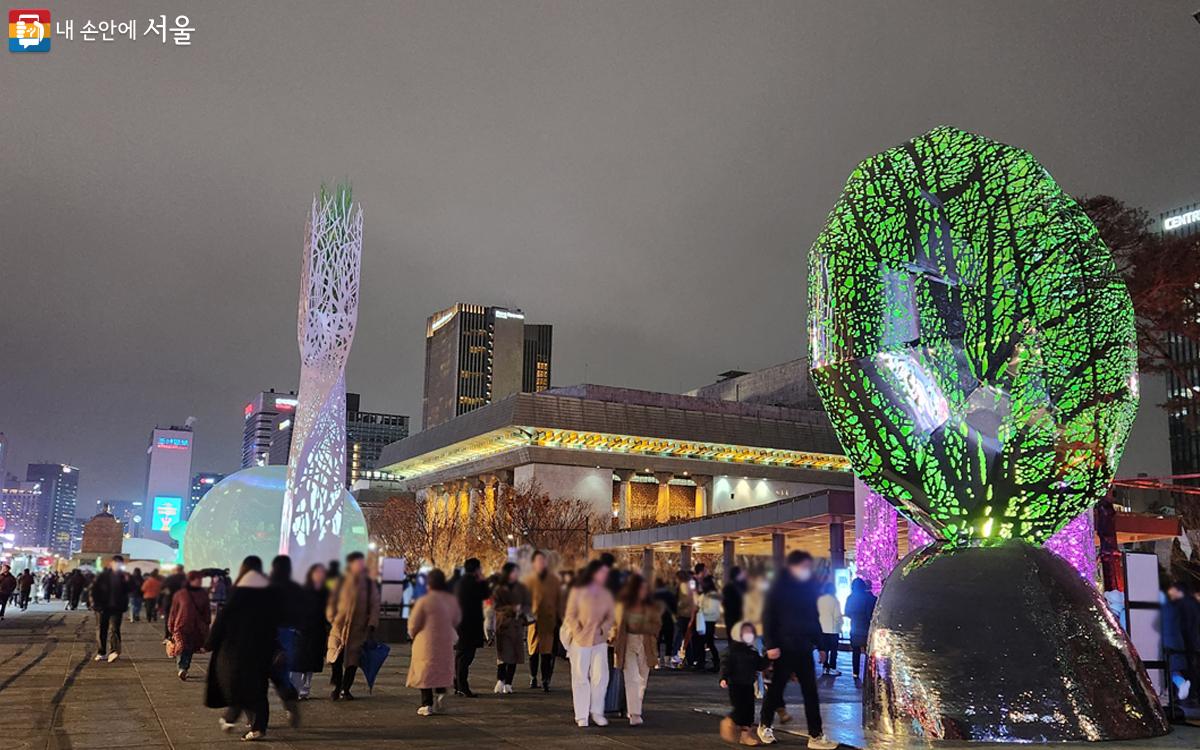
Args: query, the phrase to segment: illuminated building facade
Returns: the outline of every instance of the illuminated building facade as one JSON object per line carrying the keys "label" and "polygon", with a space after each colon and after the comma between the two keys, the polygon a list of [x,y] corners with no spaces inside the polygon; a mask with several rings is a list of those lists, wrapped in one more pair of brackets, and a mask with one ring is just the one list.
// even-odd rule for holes
{"label": "illuminated building facade", "polygon": [[190,494],[184,516],[185,520],[190,518],[196,506],[209,491],[227,475],[216,472],[197,472],[192,477]]}
{"label": "illuminated building facade", "polygon": [[168,544],[172,544],[169,534],[171,526],[185,518],[185,510],[191,494],[191,467],[194,433],[190,427],[171,426],[167,428],[156,427],[152,431],[147,452],[147,468],[144,498],[143,537]]}
{"label": "illuminated building facade", "polygon": [[10,546],[32,547],[43,546],[45,536],[41,526],[41,521],[43,509],[41,484],[38,482],[20,481],[13,478],[6,482],[0,492],[0,518],[4,519],[3,533],[12,535]]}
{"label": "illuminated building facade", "polygon": [[80,469],[67,464],[51,463],[28,464],[26,482],[40,484],[40,511],[38,515],[37,535],[40,539],[39,546],[43,546],[58,554],[69,555],[74,526]]}
{"label": "illuminated building facade", "polygon": [[[1167,373],[1168,396],[1170,405],[1168,417],[1172,473],[1176,475],[1191,475],[1200,473],[1200,427],[1197,419],[1200,414],[1200,393],[1196,393],[1190,386],[1200,382],[1200,348],[1192,340],[1182,337],[1172,337],[1169,341],[1171,359],[1185,369],[1191,383],[1184,383],[1173,369]],[[1160,217],[1160,231],[1166,236],[1200,239],[1200,202],[1163,213]],[[1195,479],[1181,481],[1195,484]]]}
{"label": "illuminated building facade", "polygon": [[271,389],[257,395],[243,406],[244,421],[243,440],[241,456],[241,468],[273,464],[286,464],[288,444],[283,449],[277,460],[272,460],[271,453],[272,438],[279,422],[285,419],[290,427],[290,421],[298,402],[295,391],[279,392]]}
{"label": "illuminated building facade", "polygon": [[424,430],[516,393],[543,390],[550,385],[552,329],[546,324],[527,325],[522,310],[460,303],[427,318],[426,359],[422,425]]}

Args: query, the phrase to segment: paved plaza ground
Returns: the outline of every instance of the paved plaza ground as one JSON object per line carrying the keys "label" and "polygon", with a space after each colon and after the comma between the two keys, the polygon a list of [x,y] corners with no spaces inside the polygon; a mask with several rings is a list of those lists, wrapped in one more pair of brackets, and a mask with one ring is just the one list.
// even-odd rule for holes
{"label": "paved plaza ground", "polygon": [[[161,624],[125,623],[125,652],[116,664],[94,663],[94,619],[87,611],[65,612],[55,603],[11,614],[0,625],[0,748],[7,750],[82,750],[119,748],[198,750],[239,742],[238,737],[217,730],[217,712],[201,706],[206,657],[196,657],[189,682],[181,683],[161,644]],[[492,696],[492,660],[486,651],[477,659],[473,682],[482,695],[475,700],[448,698],[446,714],[428,718],[416,716],[417,693],[403,687],[408,647],[395,647],[372,695],[360,685],[357,702],[333,703],[324,695],[305,703],[302,728],[287,728],[280,705],[273,701],[269,743],[275,747],[392,749],[496,747],[555,749],[685,748],[692,750],[726,747],[716,736],[717,724],[725,709],[724,696],[714,676],[674,672],[652,674],[648,691],[645,726],[632,728],[615,719],[609,727],[580,729],[573,725],[565,661],[560,663],[554,691],[548,696],[528,689],[525,674],[520,672],[513,696]],[[865,737],[860,725],[859,694],[849,676],[821,680],[828,734],[852,748],[903,748],[883,738]],[[1200,745],[1200,729],[1183,727],[1164,738],[1148,742],[1109,744],[1104,748],[1194,748]],[[779,732],[780,747],[804,747],[803,726]],[[788,687],[791,712],[804,724],[795,684]],[[960,746],[936,742],[937,747]]]}

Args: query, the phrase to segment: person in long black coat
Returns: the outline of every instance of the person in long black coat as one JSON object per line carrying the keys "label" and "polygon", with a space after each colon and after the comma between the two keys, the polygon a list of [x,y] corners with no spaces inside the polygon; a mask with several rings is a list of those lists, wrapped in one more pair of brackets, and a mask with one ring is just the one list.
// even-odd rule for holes
{"label": "person in long black coat", "polygon": [[326,584],[326,568],[318,563],[309,567],[301,593],[301,611],[298,624],[299,633],[295,654],[295,662],[292,666],[292,681],[298,690],[300,700],[307,700],[310,695],[313,674],[323,672],[330,625],[325,615],[329,594]]}
{"label": "person in long black coat", "polygon": [[469,669],[477,650],[485,645],[483,605],[489,594],[489,588],[483,577],[479,559],[471,558],[464,562],[463,575],[459,578],[455,591],[461,614],[461,619],[457,628],[458,639],[455,645],[455,694],[474,698],[468,682]]}
{"label": "person in long black coat", "polygon": [[243,739],[256,740],[265,736],[269,717],[268,686],[277,645],[277,630],[281,622],[280,609],[275,592],[268,588],[268,579],[262,574],[262,561],[256,556],[249,556],[244,562],[229,600],[218,616],[210,632],[207,648],[211,654],[207,677],[205,706],[226,709],[219,722],[222,730],[231,732],[241,714],[245,713],[252,724]]}

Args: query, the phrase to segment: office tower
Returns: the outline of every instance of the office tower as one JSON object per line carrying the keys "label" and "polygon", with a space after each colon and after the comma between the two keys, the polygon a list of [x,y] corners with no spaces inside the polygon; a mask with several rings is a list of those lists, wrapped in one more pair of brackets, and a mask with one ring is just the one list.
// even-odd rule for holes
{"label": "office tower", "polygon": [[492,402],[526,390],[544,390],[550,383],[551,325],[526,325],[522,310],[460,303],[427,318],[425,383],[423,405],[423,428],[430,428]]}
{"label": "office tower", "polygon": [[347,438],[346,486],[351,487],[358,479],[383,479],[389,477],[377,469],[380,453],[385,445],[408,437],[408,417],[404,415],[366,412],[360,410],[360,398],[358,393],[347,393]]}
{"label": "office tower", "polygon": [[[1186,484],[1198,484],[1194,476],[1200,473],[1200,425],[1197,425],[1196,416],[1200,411],[1200,393],[1193,389],[1200,383],[1200,347],[1193,339],[1175,334],[1167,338],[1170,359],[1177,364],[1184,375],[1172,368],[1167,373],[1168,399],[1168,425],[1172,475],[1190,477],[1182,481]],[[1161,214],[1159,226],[1164,237],[1200,239],[1200,204],[1191,204]]]}
{"label": "office tower", "polygon": [[277,461],[269,461],[274,420],[281,415],[292,416],[298,403],[295,391],[279,392],[272,389],[266,392],[261,392],[244,406],[244,427],[241,460],[241,468],[271,464],[286,464],[286,450],[282,459]]}
{"label": "office tower", "polygon": [[193,475],[189,500],[184,516],[185,520],[190,518],[195,508],[206,494],[218,483],[225,478],[225,474],[214,472],[198,472]]}
{"label": "office tower", "polygon": [[66,464],[52,463],[28,464],[26,481],[39,484],[41,491],[37,534],[40,546],[47,547],[51,552],[65,555],[69,555],[76,511],[79,472],[77,468]]}
{"label": "office tower", "polygon": [[40,526],[42,511],[41,486],[39,482],[20,481],[11,476],[0,489],[0,518],[4,519],[3,534],[13,536],[0,546],[35,547],[43,546],[45,535]]}
{"label": "office tower", "polygon": [[146,487],[144,497],[145,507],[149,512],[149,528],[143,529],[143,535],[147,538],[170,544],[169,532],[172,525],[183,519],[185,504],[191,493],[191,463],[193,444],[193,430],[188,426],[172,426],[167,428],[156,427],[152,431],[147,453]]}
{"label": "office tower", "polygon": [[4,433],[0,432],[0,488],[2,488],[6,482],[8,477],[7,470],[7,460],[9,449],[9,443]]}

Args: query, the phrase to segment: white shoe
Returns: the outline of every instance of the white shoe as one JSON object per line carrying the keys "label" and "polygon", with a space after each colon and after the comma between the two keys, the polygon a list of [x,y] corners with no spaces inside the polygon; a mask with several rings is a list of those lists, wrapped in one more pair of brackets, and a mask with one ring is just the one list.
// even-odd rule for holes
{"label": "white shoe", "polygon": [[589,726],[589,723],[587,719],[581,719],[576,721],[577,727],[585,728]]}
{"label": "white shoe", "polygon": [[252,730],[245,734],[242,738],[243,741],[253,741],[260,740],[265,738],[265,732]]}
{"label": "white shoe", "polygon": [[1191,682],[1187,680],[1183,680],[1177,687],[1177,696],[1179,701],[1183,701],[1187,700],[1190,694]]}
{"label": "white shoe", "polygon": [[236,723],[227,722],[222,716],[219,720],[219,726],[222,732],[229,732],[236,728]]}
{"label": "white shoe", "polygon": [[644,722],[640,715],[632,715],[632,713],[629,717],[629,726],[638,726],[643,724]]}
{"label": "white shoe", "polygon": [[421,716],[432,716],[435,712],[432,706],[427,706],[423,705],[417,709],[417,714]]}
{"label": "white shoe", "polygon": [[105,659],[105,655],[101,653],[96,653],[93,658],[93,661],[97,662],[101,661]]}
{"label": "white shoe", "polygon": [[503,681],[498,680],[494,688],[493,693],[496,694],[505,694],[505,686]]}
{"label": "white shoe", "polygon": [[771,727],[759,724],[756,733],[759,740],[764,744],[775,744],[777,741]]}
{"label": "white shoe", "polygon": [[609,722],[605,716],[601,714],[596,714],[592,713],[591,718],[592,722],[598,726],[602,727],[607,726]]}
{"label": "white shoe", "polygon": [[842,676],[842,672],[835,668],[828,670],[828,674],[833,677]]}
{"label": "white shoe", "polygon": [[112,663],[116,661],[119,657],[119,652],[113,652],[108,655],[107,660],[108,663]]}
{"label": "white shoe", "polygon": [[511,694],[513,693],[513,689],[512,685],[508,684],[505,684],[503,690],[504,694]]}
{"label": "white shoe", "polygon": [[840,746],[838,742],[828,739],[823,734],[810,737],[807,747],[811,750],[835,750]]}
{"label": "white shoe", "polygon": [[436,693],[434,697],[434,701],[433,708],[435,713],[441,713],[443,710],[443,706],[445,695],[444,693]]}

